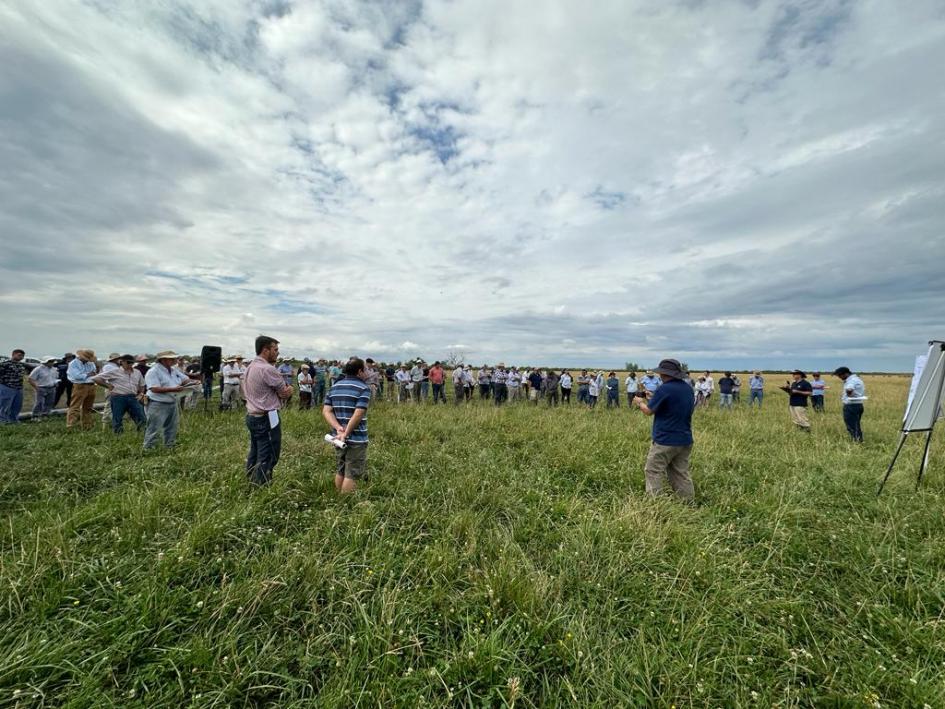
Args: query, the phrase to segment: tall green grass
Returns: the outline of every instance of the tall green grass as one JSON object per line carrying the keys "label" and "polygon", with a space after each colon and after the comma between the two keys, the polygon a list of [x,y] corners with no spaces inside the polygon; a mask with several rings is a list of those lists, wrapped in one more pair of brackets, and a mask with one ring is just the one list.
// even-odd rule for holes
{"label": "tall green grass", "polygon": [[557,706],[945,706],[945,457],[938,432],[926,484],[912,493],[920,444],[911,442],[883,498],[874,493],[896,441],[908,379],[871,378],[863,447],[848,443],[835,399],[808,436],[791,429],[784,395],[770,391],[763,411],[698,411],[692,468],[699,502],[693,507],[644,496],[642,471],[650,422],[637,412],[577,407],[403,406],[381,403],[370,411],[369,482],[347,499],[333,493],[331,449],[320,440],[326,430],[317,411],[285,413],[282,457],[271,489],[248,490],[242,469],[247,437],[240,414],[186,414],[177,450],[143,455],[137,433],[65,432],[62,420],[0,429],[0,703],[28,706]]}

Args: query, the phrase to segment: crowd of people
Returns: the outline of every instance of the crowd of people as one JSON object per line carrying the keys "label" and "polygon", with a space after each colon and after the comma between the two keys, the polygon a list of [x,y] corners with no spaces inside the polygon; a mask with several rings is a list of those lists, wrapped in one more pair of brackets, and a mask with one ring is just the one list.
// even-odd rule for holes
{"label": "crowd of people", "polygon": [[[665,359],[641,376],[631,370],[621,380],[615,372],[581,370],[576,376],[566,369],[519,367],[457,365],[448,373],[440,361],[429,365],[422,359],[390,366],[352,356],[347,362],[305,359],[299,366],[279,355],[279,341],[262,335],[255,341],[255,357],[247,363],[241,354],[223,359],[219,374],[220,410],[244,410],[250,440],[245,473],[253,485],[268,485],[281,452],[281,423],[279,415],[298,391],[298,408],[320,407],[331,432],[326,438],[336,447],[335,485],[340,493],[352,492],[367,470],[367,411],[370,401],[382,397],[400,404],[447,403],[446,382],[451,381],[453,402],[460,406],[477,398],[500,407],[507,402],[549,406],[570,405],[574,388],[576,404],[593,409],[603,396],[608,408],[619,408],[623,397],[627,406],[654,418],[651,446],[645,466],[646,488],[657,495],[666,479],[678,497],[691,501],[693,491],[688,462],[692,446],[691,419],[696,408],[708,407],[718,386],[718,408],[731,409],[740,403],[742,382],[738,374],[727,370],[716,384],[709,370],[693,378],[676,359]],[[22,348],[0,363],[0,423],[19,423],[25,380],[34,391],[33,421],[43,420],[65,396],[67,430],[92,428],[97,387],[107,391],[101,417],[120,435],[126,415],[143,434],[143,449],[154,449],[160,439],[167,448],[175,445],[182,409],[195,408],[202,392],[205,403],[211,399],[215,372],[202,370],[201,364],[168,350],[150,356],[112,353],[100,367],[93,349],[79,349],[60,358],[45,357],[28,367]],[[807,407],[823,412],[827,384],[817,372],[810,381],[804,372],[796,369],[781,388],[787,395],[791,420],[802,432],[812,431]],[[863,442],[861,422],[866,394],[862,379],[845,366],[833,371],[842,384],[842,416],[852,441]],[[763,406],[766,379],[759,370],[748,377],[748,408]]]}

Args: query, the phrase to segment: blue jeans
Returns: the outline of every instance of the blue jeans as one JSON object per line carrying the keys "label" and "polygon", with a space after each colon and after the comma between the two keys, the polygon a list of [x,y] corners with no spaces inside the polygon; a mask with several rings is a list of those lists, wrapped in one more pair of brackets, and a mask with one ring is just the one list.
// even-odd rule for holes
{"label": "blue jeans", "polygon": [[619,408],[619,391],[615,391],[607,390],[607,408],[615,407]]}
{"label": "blue jeans", "polygon": [[149,402],[147,413],[147,425],[143,445],[146,450],[154,447],[159,434],[163,433],[164,446],[171,447],[175,446],[180,414],[180,410],[177,402],[159,402],[153,400]]}
{"label": "blue jeans", "polygon": [[9,387],[0,383],[0,423],[18,423],[23,400],[23,389]]}
{"label": "blue jeans", "polygon": [[825,411],[824,402],[824,396],[813,396],[813,394],[810,398],[812,406],[815,411]]}
{"label": "blue jeans", "polygon": [[752,389],[750,392],[749,406],[752,407],[756,399],[760,409],[762,405],[763,395],[763,390]]}
{"label": "blue jeans", "polygon": [[313,386],[313,407],[324,403],[326,388],[326,381],[323,379],[315,382]]}
{"label": "blue jeans", "polygon": [[259,486],[269,484],[272,479],[273,470],[278,462],[281,451],[281,421],[275,428],[271,428],[268,415],[258,416],[246,415],[246,423],[250,438],[250,445],[246,465],[246,475],[251,483]]}
{"label": "blue jeans", "polygon": [[851,437],[854,442],[863,442],[863,434],[861,426],[861,420],[864,410],[864,404],[854,403],[852,404],[844,404],[842,410],[843,419],[847,429]]}
{"label": "blue jeans", "polygon": [[50,414],[56,395],[57,385],[46,387],[38,387],[35,391],[35,399],[32,411],[32,418],[37,419]]}
{"label": "blue jeans", "polygon": [[433,393],[433,403],[436,404],[440,399],[446,404],[446,399],[444,391],[444,385],[440,384],[432,383]]}
{"label": "blue jeans", "polygon": [[110,396],[110,403],[112,418],[112,426],[114,433],[119,434],[123,432],[123,422],[124,414],[127,412],[135,423],[138,430],[144,427],[147,422],[143,407],[133,394],[115,395]]}
{"label": "blue jeans", "polygon": [[732,408],[732,394],[720,393],[720,408]]}

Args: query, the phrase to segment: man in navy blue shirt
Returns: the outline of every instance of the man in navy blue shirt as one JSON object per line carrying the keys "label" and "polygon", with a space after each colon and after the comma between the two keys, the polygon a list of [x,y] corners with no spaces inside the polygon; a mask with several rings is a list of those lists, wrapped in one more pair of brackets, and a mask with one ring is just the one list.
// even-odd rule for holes
{"label": "man in navy blue shirt", "polygon": [[364,380],[367,375],[365,363],[361,358],[355,358],[344,364],[343,377],[333,384],[324,401],[323,416],[329,424],[336,439],[344,443],[345,447],[336,449],[336,466],[335,487],[338,492],[349,493],[355,490],[357,481],[365,477],[368,439],[367,420],[367,410],[371,397],[371,390]]}
{"label": "man in navy blue shirt", "polygon": [[665,477],[677,496],[687,502],[693,502],[694,490],[689,471],[689,463],[693,442],[691,423],[695,403],[692,389],[688,382],[688,375],[676,359],[663,359],[655,370],[663,383],[651,394],[649,399],[639,398],[635,399],[640,410],[646,415],[653,415],[652,442],[645,465],[646,492],[653,497],[660,492]]}
{"label": "man in navy blue shirt", "polygon": [[792,375],[793,380],[780,388],[789,395],[789,409],[792,421],[802,432],[811,433],[811,425],[807,414],[808,398],[812,395],[813,389],[804,372],[800,370],[793,370]]}

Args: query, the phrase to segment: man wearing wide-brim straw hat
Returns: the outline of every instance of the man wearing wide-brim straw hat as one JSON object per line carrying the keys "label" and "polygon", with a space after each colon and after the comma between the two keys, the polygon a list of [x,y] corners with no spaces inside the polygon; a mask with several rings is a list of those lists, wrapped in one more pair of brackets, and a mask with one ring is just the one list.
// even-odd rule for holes
{"label": "man wearing wide-brim straw hat", "polygon": [[169,448],[175,445],[179,423],[180,411],[175,394],[185,391],[187,387],[199,385],[199,379],[194,379],[174,367],[178,357],[177,353],[166,349],[155,356],[156,364],[150,369],[145,377],[148,401],[148,420],[143,444],[145,451],[155,446],[158,436],[162,431],[165,446]]}
{"label": "man wearing wide-brim straw hat", "polygon": [[94,350],[84,348],[76,350],[76,358],[70,362],[67,372],[67,378],[72,384],[72,393],[67,413],[66,422],[67,428],[73,428],[78,422],[84,430],[92,427],[92,412],[96,393],[92,377],[98,373],[98,369]]}
{"label": "man wearing wide-brim straw hat", "polygon": [[242,365],[242,357],[231,356],[225,360],[225,364],[221,370],[223,381],[220,409],[230,409],[235,403],[238,407],[242,400],[240,394],[241,380],[246,370]]}
{"label": "man wearing wide-brim straw hat", "polygon": [[636,398],[637,405],[644,414],[654,416],[652,431],[652,443],[645,463],[645,481],[647,494],[655,496],[662,490],[664,479],[668,480],[676,495],[687,502],[691,502],[695,496],[689,470],[689,462],[693,443],[691,420],[695,404],[692,387],[688,383],[688,374],[676,359],[663,359],[655,370],[663,383],[648,399]]}

